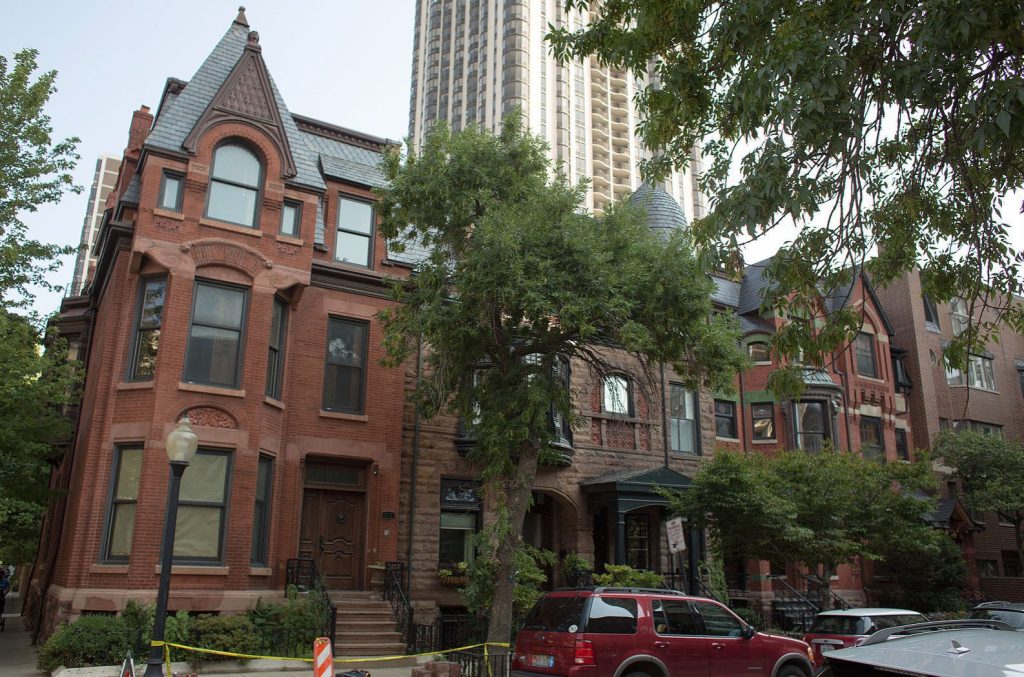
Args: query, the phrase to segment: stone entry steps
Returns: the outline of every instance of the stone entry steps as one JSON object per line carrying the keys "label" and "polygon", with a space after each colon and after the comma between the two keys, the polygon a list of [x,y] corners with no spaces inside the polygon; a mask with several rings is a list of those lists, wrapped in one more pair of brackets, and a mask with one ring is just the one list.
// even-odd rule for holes
{"label": "stone entry steps", "polygon": [[[396,629],[390,604],[380,599],[375,592],[342,592],[332,591],[329,596],[338,609],[337,614],[335,651],[335,658],[404,655],[406,647],[401,635]],[[399,661],[381,662],[378,667],[386,667],[393,663],[398,667]],[[338,667],[348,664],[340,663]]]}

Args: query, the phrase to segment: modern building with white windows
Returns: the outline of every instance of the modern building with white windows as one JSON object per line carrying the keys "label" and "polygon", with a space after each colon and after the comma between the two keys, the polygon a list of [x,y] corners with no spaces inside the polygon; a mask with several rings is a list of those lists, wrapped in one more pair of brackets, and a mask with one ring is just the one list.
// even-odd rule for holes
{"label": "modern building with white windows", "polygon": [[79,294],[88,276],[90,265],[96,261],[92,252],[102,219],[107,198],[117,182],[118,174],[121,162],[120,158],[104,155],[98,159],[90,193],[71,285],[71,294]]}
{"label": "modern building with white windows", "polygon": [[[410,137],[417,146],[435,121],[446,120],[455,132],[471,124],[497,130],[503,116],[518,106],[530,130],[547,140],[552,158],[574,182],[588,176],[592,182],[585,206],[599,212],[610,202],[630,195],[642,182],[637,164],[651,153],[637,139],[638,116],[632,101],[643,84],[642,75],[605,67],[592,58],[560,65],[553,57],[544,38],[550,25],[578,28],[588,20],[587,13],[565,12],[561,0],[417,0],[410,102]],[[688,171],[675,173],[663,183],[667,192],[681,204],[688,221],[703,215],[705,203],[694,180],[694,170],[701,171],[696,153]]]}

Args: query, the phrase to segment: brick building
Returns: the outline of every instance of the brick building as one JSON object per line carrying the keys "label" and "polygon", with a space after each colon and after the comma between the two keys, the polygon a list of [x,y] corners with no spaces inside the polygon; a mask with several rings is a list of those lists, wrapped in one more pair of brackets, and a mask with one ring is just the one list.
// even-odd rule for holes
{"label": "brick building", "polygon": [[134,113],[116,187],[110,195],[94,253],[98,263],[81,296],[65,299],[58,325],[87,372],[76,432],[53,476],[53,488],[67,493],[48,512],[29,594],[44,636],[58,622],[84,613],[117,611],[130,598],[155,598],[168,478],[164,439],[180,417],[188,415],[199,438],[199,453],[183,477],[170,601],[171,610],[227,612],[250,608],[260,596],[280,597],[288,558],[311,556],[331,589],[367,588],[375,564],[397,556],[404,373],[380,367],[380,330],[374,315],[389,303],[383,277],[408,273],[376,233],[371,189],[382,181],[376,165],[387,141],[290,113],[267,71],[257,36],[241,13],[190,80],[168,79],[155,117],[146,106]]}
{"label": "brick building", "polygon": [[[973,313],[975,320],[992,318],[990,312],[960,299],[947,303],[936,303],[923,293],[919,274],[914,271],[877,292],[894,319],[894,327],[899,344],[905,348],[907,372],[915,385],[908,398],[914,448],[929,449],[936,434],[943,429],[962,426],[1019,440],[1024,439],[1024,336],[1004,328],[998,343],[990,342],[982,354],[971,356],[968,373],[945,369],[942,360],[943,351],[953,337],[965,328]],[[1018,567],[1013,530],[994,514],[975,515],[984,528],[973,535],[973,541],[964,544],[973,582],[985,594],[1000,599],[1024,601],[1024,574]],[[950,504],[957,494],[956,483],[948,480],[948,469],[938,469],[946,478],[943,489],[943,504]]]}

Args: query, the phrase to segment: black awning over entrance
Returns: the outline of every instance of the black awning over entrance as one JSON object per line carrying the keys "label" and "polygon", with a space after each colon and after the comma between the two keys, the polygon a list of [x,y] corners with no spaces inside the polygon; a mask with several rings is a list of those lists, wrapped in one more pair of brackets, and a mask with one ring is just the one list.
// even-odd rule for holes
{"label": "black awning over entrance", "polygon": [[671,489],[678,491],[688,489],[692,484],[692,480],[681,473],[664,466],[651,469],[620,471],[586,479],[581,482],[581,487],[591,509],[595,511],[600,508],[611,507],[622,514],[638,508],[653,506],[668,507],[668,500],[663,496],[656,492],[656,488]]}
{"label": "black awning over entrance", "polygon": [[[589,510],[595,517],[595,547],[598,547],[598,539],[604,530],[601,525],[606,524],[605,517],[614,527],[614,555],[610,558],[614,564],[626,564],[626,514],[635,510],[654,507],[663,509],[669,507],[669,501],[656,490],[667,489],[685,492],[692,484],[691,478],[664,466],[654,468],[614,472],[586,479],[581,482],[581,489],[586,497]],[[691,546],[687,554],[693,571],[697,565],[700,537],[695,533],[689,538]]]}

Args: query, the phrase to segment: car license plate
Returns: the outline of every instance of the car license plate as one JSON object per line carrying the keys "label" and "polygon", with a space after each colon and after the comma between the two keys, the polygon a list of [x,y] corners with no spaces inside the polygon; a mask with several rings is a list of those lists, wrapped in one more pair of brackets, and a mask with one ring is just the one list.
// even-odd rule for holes
{"label": "car license plate", "polygon": [[533,655],[531,658],[531,667],[553,668],[554,664],[554,656],[548,655]]}
{"label": "car license plate", "polygon": [[833,645],[829,644],[823,644],[818,645],[820,653],[825,653],[833,650]]}

